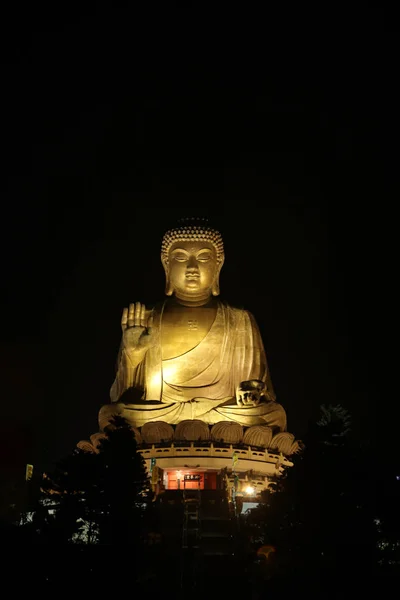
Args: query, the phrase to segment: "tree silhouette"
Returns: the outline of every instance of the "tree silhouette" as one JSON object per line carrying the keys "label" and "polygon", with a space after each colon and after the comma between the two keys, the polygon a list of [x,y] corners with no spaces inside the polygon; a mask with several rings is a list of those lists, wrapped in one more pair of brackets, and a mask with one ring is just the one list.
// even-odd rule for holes
{"label": "tree silhouette", "polygon": [[[254,543],[253,550],[265,544],[273,546],[276,552],[272,553],[269,561],[261,560],[261,579],[270,578],[270,586],[276,585],[292,592],[300,585],[306,585],[310,595],[319,595],[323,589],[328,594],[336,590],[344,595],[350,584],[360,586],[360,578],[375,571],[377,564],[377,539],[374,524],[374,504],[371,495],[371,453],[352,438],[349,414],[342,406],[322,406],[320,419],[311,425],[305,440],[305,448],[301,454],[294,458],[294,467],[287,470],[285,477],[277,481],[273,492],[266,492],[258,508],[252,511],[245,524],[249,535],[253,536]],[[326,581],[330,581],[331,589],[326,591]]]}
{"label": "tree silhouette", "polygon": [[[117,557],[119,566],[129,572],[129,579],[138,589],[155,576],[151,547],[148,542],[150,529],[154,528],[152,493],[143,458],[138,452],[134,432],[123,418],[118,417],[113,420],[96,452],[86,452],[78,448],[56,464],[53,470],[39,478],[32,491],[36,491],[29,505],[28,515],[14,540],[19,544],[17,553],[9,554],[10,564],[8,575],[12,581],[19,573],[21,561],[24,565],[25,583],[28,590],[34,585],[51,587],[62,583],[63,589],[75,590],[77,580],[81,588],[93,592],[114,589],[115,583],[109,565],[114,565]],[[124,546],[130,546],[128,552],[124,552]],[[62,548],[61,554],[53,549]],[[37,548],[32,553],[32,543]],[[23,559],[23,547],[27,553]]]}
{"label": "tree silhouette", "polygon": [[52,473],[44,475],[42,482],[39,503],[41,510],[37,508],[33,526],[40,532],[42,542],[54,544],[137,544],[143,542],[146,535],[146,519],[152,499],[151,488],[142,456],[138,453],[134,432],[122,417],[115,417],[106,431],[106,436],[100,441],[96,454],[77,449],[58,463]]}
{"label": "tree silhouette", "polygon": [[147,517],[151,507],[152,493],[143,458],[137,451],[136,439],[132,430],[122,417],[114,417],[113,426],[107,429],[107,437],[100,441],[98,459],[97,484],[95,497],[96,513],[96,521],[98,528],[99,542],[105,544],[134,544],[143,543],[146,536]]}

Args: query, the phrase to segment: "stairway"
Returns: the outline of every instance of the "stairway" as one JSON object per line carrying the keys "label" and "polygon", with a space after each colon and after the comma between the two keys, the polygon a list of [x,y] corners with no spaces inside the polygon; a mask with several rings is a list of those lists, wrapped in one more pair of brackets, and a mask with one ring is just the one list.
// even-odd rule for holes
{"label": "stairway", "polygon": [[191,549],[198,549],[199,545],[201,529],[200,522],[201,493],[199,489],[194,489],[186,490],[183,491],[183,506],[184,510],[182,536],[182,547],[184,550]]}
{"label": "stairway", "polygon": [[221,573],[231,572],[234,559],[234,537],[236,520],[232,518],[226,492],[222,490],[184,490],[183,495],[184,515],[182,533],[182,565],[181,588],[187,592],[197,590],[207,591],[211,583],[221,577]]}

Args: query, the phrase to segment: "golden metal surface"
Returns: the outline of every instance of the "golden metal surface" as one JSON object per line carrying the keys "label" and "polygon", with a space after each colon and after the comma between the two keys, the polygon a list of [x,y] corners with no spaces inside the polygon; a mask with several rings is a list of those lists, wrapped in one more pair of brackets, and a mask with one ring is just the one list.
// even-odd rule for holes
{"label": "golden metal surface", "polygon": [[[287,428],[285,410],[276,402],[260,333],[254,317],[247,311],[235,308],[219,300],[219,274],[224,261],[223,246],[220,235],[208,229],[172,229],[164,239],[161,258],[165,270],[167,299],[150,309],[139,302],[124,308],[121,321],[122,337],[116,377],[111,390],[111,400],[114,404],[103,407],[99,419],[103,423],[115,412],[124,415],[136,428],[153,421],[163,421],[174,424],[186,419],[198,419],[211,424],[223,421],[235,421],[245,426],[267,424],[283,431]],[[120,398],[128,389],[140,387],[145,391],[142,402],[121,404]]]}

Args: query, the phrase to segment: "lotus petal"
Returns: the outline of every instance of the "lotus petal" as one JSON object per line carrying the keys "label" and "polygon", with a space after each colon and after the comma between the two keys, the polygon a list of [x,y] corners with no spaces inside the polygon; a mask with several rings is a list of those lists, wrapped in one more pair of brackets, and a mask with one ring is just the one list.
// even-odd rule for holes
{"label": "lotus petal", "polygon": [[273,436],[273,432],[270,426],[264,425],[256,425],[247,429],[244,435],[243,439],[244,443],[250,446],[256,446],[265,448],[269,447]]}
{"label": "lotus petal", "polygon": [[209,440],[210,438],[210,433],[209,428],[207,424],[200,420],[183,420],[176,426],[174,438],[176,440],[188,441]]}
{"label": "lotus petal", "polygon": [[170,441],[174,438],[174,432],[173,427],[169,424],[165,422],[161,421],[156,421],[154,422],[149,422],[143,425],[140,432],[144,442],[149,443],[158,443]]}
{"label": "lotus petal", "polygon": [[218,441],[222,441],[228,443],[235,444],[241,442],[243,438],[243,427],[238,423],[231,421],[223,422],[215,423],[211,429],[211,436],[213,440]]}

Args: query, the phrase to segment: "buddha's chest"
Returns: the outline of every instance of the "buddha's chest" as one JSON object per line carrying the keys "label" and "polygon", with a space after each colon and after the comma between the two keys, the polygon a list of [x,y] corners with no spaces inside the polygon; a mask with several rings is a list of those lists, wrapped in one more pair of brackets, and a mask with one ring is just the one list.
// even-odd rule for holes
{"label": "buddha's chest", "polygon": [[196,308],[178,307],[164,311],[162,320],[161,333],[162,359],[167,360],[179,356],[193,348],[202,341],[210,329],[215,319],[216,313],[216,308],[208,308],[200,307]]}

